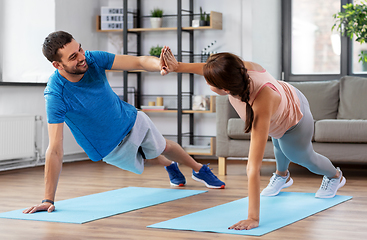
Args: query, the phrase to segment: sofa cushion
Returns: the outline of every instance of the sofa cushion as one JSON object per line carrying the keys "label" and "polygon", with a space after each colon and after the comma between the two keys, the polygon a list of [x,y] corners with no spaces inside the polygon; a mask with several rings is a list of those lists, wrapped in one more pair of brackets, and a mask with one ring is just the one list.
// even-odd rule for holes
{"label": "sofa cushion", "polygon": [[235,139],[249,140],[251,135],[251,133],[245,133],[245,123],[242,119],[238,118],[230,118],[228,121],[228,126],[227,133],[230,138]]}
{"label": "sofa cushion", "polygon": [[335,119],[337,115],[339,100],[339,80],[334,80],[330,81],[322,81],[292,82],[288,82],[292,85],[301,91],[309,101],[311,111],[315,120],[328,119]]}
{"label": "sofa cushion", "polygon": [[[247,133],[245,133],[245,123],[242,119],[238,118],[230,118],[228,121],[228,125],[227,134],[229,138],[239,140],[250,140],[251,136],[251,132]],[[271,137],[269,135],[268,137],[268,141],[271,141]]]}
{"label": "sofa cushion", "polygon": [[334,120],[321,120],[316,122],[315,127],[315,142],[326,142],[349,143],[367,143],[367,120]]}
{"label": "sofa cushion", "polygon": [[338,114],[337,119],[367,119],[367,99],[366,95],[367,91],[367,78],[355,77],[346,76],[341,78],[340,87],[340,102]]}

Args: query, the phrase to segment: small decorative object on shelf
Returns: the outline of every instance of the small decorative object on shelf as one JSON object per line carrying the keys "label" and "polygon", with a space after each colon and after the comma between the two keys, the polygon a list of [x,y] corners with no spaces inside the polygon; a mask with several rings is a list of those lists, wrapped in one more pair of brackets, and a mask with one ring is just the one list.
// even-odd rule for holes
{"label": "small decorative object on shelf", "polygon": [[202,111],[209,110],[210,108],[210,96],[208,95],[197,95],[193,96],[193,103],[192,110],[198,110]]}
{"label": "small decorative object on shelf", "polygon": [[200,24],[199,22],[200,26],[207,26],[206,18],[206,14],[205,10],[203,14],[202,9],[202,7],[200,7]]}
{"label": "small decorative object on shelf", "polygon": [[196,19],[195,19],[193,20],[192,21],[192,27],[199,27],[200,25],[200,20]]}
{"label": "small decorative object on shelf", "polygon": [[154,8],[156,9],[151,10],[151,19],[150,17],[151,27],[154,28],[161,28],[162,26],[162,20],[163,14],[163,10],[158,8]]}
{"label": "small decorative object on shelf", "polygon": [[201,51],[201,62],[206,62],[207,58],[212,54],[218,53],[215,51],[213,51],[213,45],[216,44],[216,40],[213,41],[213,42],[206,47]]}
{"label": "small decorative object on shelf", "polygon": [[155,47],[151,47],[149,53],[152,57],[153,56],[159,57],[161,53],[161,51],[163,47],[162,47],[158,45]]}
{"label": "small decorative object on shelf", "polygon": [[210,14],[207,14],[206,17],[205,21],[206,19],[206,26],[210,26]]}
{"label": "small decorative object on shelf", "polygon": [[156,100],[156,105],[159,106],[163,106],[163,97],[157,97]]}
{"label": "small decorative object on shelf", "polygon": [[[101,30],[112,30],[123,29],[123,8],[121,7],[116,7],[102,6],[101,9]],[[133,28],[134,24],[133,9],[128,9],[128,28]]]}

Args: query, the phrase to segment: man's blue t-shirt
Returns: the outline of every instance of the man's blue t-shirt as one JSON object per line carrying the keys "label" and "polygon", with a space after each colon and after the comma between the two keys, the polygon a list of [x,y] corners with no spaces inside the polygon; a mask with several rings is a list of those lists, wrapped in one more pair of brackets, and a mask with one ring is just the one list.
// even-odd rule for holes
{"label": "man's blue t-shirt", "polygon": [[66,122],[78,143],[84,150],[92,161],[97,161],[102,159],[108,154],[119,144],[132,128],[136,119],[137,111],[135,107],[123,101],[115,94],[110,86],[106,77],[105,70],[111,68],[114,61],[115,55],[110,53],[99,51],[86,51],[85,56],[89,68],[82,78],[79,82],[71,82],[66,79],[56,70],[49,79],[44,93],[48,123],[53,124]]}

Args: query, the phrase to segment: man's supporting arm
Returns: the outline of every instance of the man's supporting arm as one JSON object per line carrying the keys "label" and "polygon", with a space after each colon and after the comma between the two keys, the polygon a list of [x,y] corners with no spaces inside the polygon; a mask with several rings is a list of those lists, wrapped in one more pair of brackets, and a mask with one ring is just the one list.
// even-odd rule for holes
{"label": "man's supporting arm", "polygon": [[[64,123],[57,124],[48,124],[49,140],[49,145],[46,151],[45,174],[45,191],[44,200],[54,201],[58,182],[60,174],[62,169],[63,155],[63,127]],[[51,212],[56,208],[53,204],[48,201],[31,207],[23,211],[23,213],[33,213],[39,211],[46,211]]]}

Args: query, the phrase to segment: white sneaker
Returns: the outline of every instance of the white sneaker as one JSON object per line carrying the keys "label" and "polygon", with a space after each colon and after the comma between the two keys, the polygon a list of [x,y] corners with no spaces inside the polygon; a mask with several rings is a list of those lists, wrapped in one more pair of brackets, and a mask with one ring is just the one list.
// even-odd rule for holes
{"label": "white sneaker", "polygon": [[345,185],[346,181],[346,179],[342,176],[342,172],[338,167],[337,169],[340,173],[339,178],[334,178],[330,179],[324,175],[322,183],[318,191],[316,192],[315,197],[320,198],[333,198],[336,194],[337,190]]}
{"label": "white sneaker", "polygon": [[[274,196],[278,194],[283,188],[286,188],[292,185],[293,184],[293,180],[290,176],[290,174],[288,170],[287,176],[283,177],[275,173],[273,173],[273,176],[272,176],[268,185],[261,193],[262,196]],[[289,181],[287,183],[287,181],[289,177]]]}

